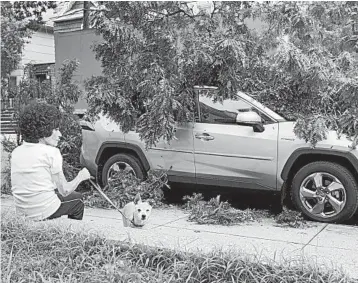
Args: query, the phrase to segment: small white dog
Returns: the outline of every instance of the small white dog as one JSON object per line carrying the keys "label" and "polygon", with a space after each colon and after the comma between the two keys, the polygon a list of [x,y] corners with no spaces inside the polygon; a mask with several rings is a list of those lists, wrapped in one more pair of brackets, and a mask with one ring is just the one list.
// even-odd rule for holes
{"label": "small white dog", "polygon": [[125,227],[131,226],[134,227],[143,227],[147,222],[149,218],[151,213],[152,207],[148,202],[142,202],[140,194],[138,193],[135,197],[134,201],[129,203],[124,206],[122,211],[123,213],[123,218],[122,216],[124,228]]}

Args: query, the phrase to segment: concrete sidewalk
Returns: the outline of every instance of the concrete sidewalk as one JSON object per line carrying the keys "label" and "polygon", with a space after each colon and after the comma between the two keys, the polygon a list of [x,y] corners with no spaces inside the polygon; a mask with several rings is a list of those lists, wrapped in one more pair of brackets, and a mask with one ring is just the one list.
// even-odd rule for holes
{"label": "concrete sidewalk", "polygon": [[[218,249],[225,251],[236,251],[247,256],[260,257],[262,261],[273,261],[280,262],[290,260],[304,261],[326,268],[340,268],[353,278],[358,278],[358,227],[317,223],[310,223],[309,227],[304,229],[286,228],[275,226],[275,222],[271,219],[264,219],[263,221],[233,226],[199,225],[187,221],[187,214],[178,208],[160,209],[153,209],[149,224],[142,228],[124,228],[122,223],[121,214],[114,210],[110,210],[86,208],[84,218],[81,222],[70,220],[64,217],[56,220],[36,223],[36,225],[64,225],[69,229],[76,231],[85,231],[98,233],[108,239],[113,240],[128,241],[153,246],[170,248],[183,251],[196,252],[208,252]],[[14,211],[13,201],[11,197],[1,197],[1,212]]]}

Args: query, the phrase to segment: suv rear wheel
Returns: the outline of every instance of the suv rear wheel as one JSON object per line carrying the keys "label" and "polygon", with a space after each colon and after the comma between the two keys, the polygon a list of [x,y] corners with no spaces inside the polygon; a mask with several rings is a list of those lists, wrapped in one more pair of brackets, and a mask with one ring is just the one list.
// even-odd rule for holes
{"label": "suv rear wheel", "polygon": [[145,171],[142,166],[140,162],[137,158],[132,155],[124,153],[122,154],[116,154],[109,158],[104,165],[102,172],[102,181],[104,188],[108,183],[108,181],[114,173],[119,171],[122,170],[132,174],[136,177],[141,180],[143,180],[145,176]]}
{"label": "suv rear wheel", "polygon": [[357,183],[351,172],[344,167],[335,163],[321,161],[323,162],[313,162],[301,168],[293,178],[292,187],[292,200],[296,207],[309,219],[324,222],[341,222],[347,220],[353,216],[357,209],[358,205],[358,188]]}

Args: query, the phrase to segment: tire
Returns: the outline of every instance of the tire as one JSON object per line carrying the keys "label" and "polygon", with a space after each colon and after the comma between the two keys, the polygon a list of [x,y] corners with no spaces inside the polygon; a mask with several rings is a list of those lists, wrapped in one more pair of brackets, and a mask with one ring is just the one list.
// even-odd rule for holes
{"label": "tire", "polygon": [[[294,177],[292,183],[292,200],[297,209],[301,211],[308,219],[328,223],[336,223],[345,221],[352,217],[357,210],[358,204],[358,186],[356,181],[352,174],[349,170],[342,166],[332,162],[321,161],[311,163],[301,168]],[[339,205],[334,208],[332,203],[339,200]],[[320,188],[317,191],[315,184],[317,183]],[[329,214],[330,209],[334,212]],[[329,184],[336,185],[329,187]],[[345,196],[342,195],[345,190]],[[332,180],[332,176],[336,178]],[[319,181],[319,180],[321,180],[321,187]],[[303,186],[301,192],[301,185]],[[321,211],[323,206],[323,211]]]}
{"label": "tire", "polygon": [[141,163],[137,158],[130,154],[124,153],[122,154],[116,154],[109,158],[105,163],[103,167],[102,174],[102,183],[104,187],[108,184],[108,177],[107,179],[108,172],[112,166],[112,165],[117,164],[116,163],[129,165],[133,170],[134,175],[138,178],[138,179],[143,180],[145,179],[146,173]]}

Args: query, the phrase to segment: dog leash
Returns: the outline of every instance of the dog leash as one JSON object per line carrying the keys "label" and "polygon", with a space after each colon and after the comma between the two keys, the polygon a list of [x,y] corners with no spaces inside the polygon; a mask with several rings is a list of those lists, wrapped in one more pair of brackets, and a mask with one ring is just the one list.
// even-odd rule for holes
{"label": "dog leash", "polygon": [[143,227],[134,223],[133,219],[131,220],[126,217],[122,212],[108,197],[102,190],[98,184],[91,179],[95,177],[91,177],[89,180],[93,187],[109,202],[117,211],[121,213],[122,217],[123,217],[129,221],[130,221],[133,226],[138,227]]}

